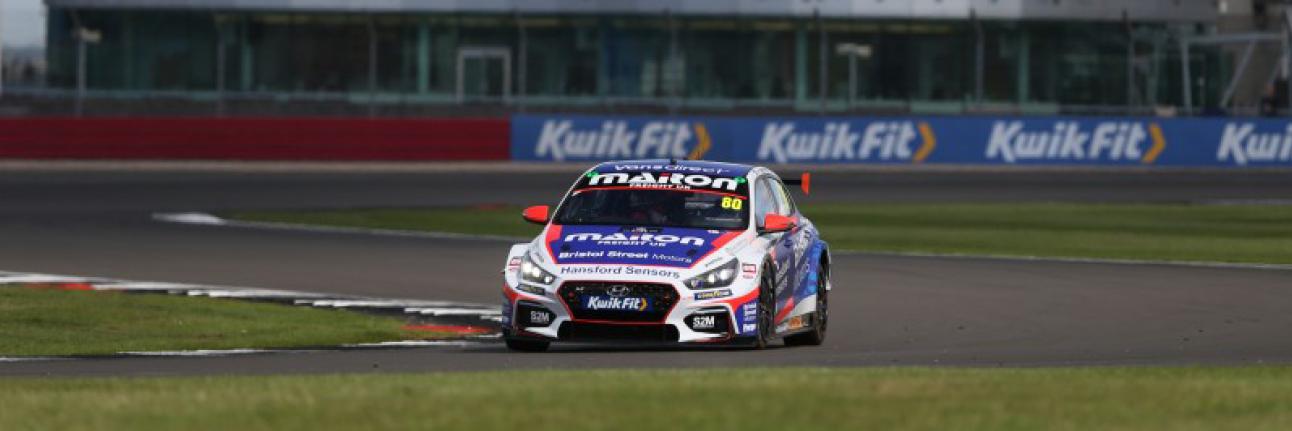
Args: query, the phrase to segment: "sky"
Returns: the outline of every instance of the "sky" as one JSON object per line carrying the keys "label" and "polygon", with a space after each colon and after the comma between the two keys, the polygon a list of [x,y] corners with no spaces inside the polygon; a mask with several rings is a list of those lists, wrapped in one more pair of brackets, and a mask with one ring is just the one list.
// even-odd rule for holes
{"label": "sky", "polygon": [[16,47],[43,46],[45,33],[45,16],[43,11],[44,7],[42,0],[0,0],[0,39],[5,47]]}

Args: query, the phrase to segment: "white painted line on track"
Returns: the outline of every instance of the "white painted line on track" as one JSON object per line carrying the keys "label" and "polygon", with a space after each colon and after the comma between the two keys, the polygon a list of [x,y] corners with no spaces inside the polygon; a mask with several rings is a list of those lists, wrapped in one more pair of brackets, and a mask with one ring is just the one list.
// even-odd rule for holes
{"label": "white painted line on track", "polygon": [[[298,304],[319,307],[348,308],[356,307],[369,308],[401,308],[424,307],[448,307],[461,308],[469,305],[466,304],[442,301],[391,300],[367,299],[324,299],[322,300],[303,300],[298,302]],[[497,307],[480,305],[481,308],[495,308]]]}
{"label": "white painted line on track", "polygon": [[[250,300],[258,299],[289,300],[292,305],[325,308],[348,309],[358,311],[381,311],[392,310],[415,318],[426,317],[448,317],[473,318],[480,322],[501,322],[501,307],[491,305],[442,301],[376,298],[271,289],[213,286],[180,283],[122,280],[0,271],[0,285],[9,286],[49,283],[84,283],[95,291],[132,292]],[[243,349],[118,352],[115,356],[180,357],[224,356],[266,353],[291,353],[370,348],[404,348],[446,346],[464,346],[480,343],[472,340],[488,340],[497,338],[501,334],[469,335],[465,339],[443,340],[410,340],[374,343],[353,344],[307,349]],[[84,359],[95,356],[44,356],[40,357],[0,357],[0,363]],[[455,320],[454,325],[462,323]]]}
{"label": "white painted line on track", "polygon": [[0,271],[0,284],[12,285],[50,283],[87,283],[93,290],[133,292],[164,292],[199,297],[243,299],[291,299],[293,305],[338,308],[385,308],[405,310],[415,309],[420,311],[408,311],[407,314],[419,314],[421,309],[464,310],[464,315],[483,314],[500,314],[500,307],[484,304],[444,301],[376,298],[300,291],[254,288],[202,285],[182,283],[122,280],[45,274],[23,273]]}
{"label": "white painted line on track", "polygon": [[304,297],[333,297],[325,294],[279,290],[251,289],[214,289],[212,290],[191,290],[186,293],[190,296],[204,296],[214,298],[255,299],[298,299]]}
{"label": "white painted line on track", "polygon": [[94,285],[95,290],[116,291],[174,291],[194,289],[196,286],[189,284],[158,282],[113,282],[109,283],[99,283]]}
{"label": "white painted line on track", "polygon": [[501,311],[497,309],[479,309],[475,310],[471,309],[453,308],[408,308],[404,310],[407,313],[434,316],[501,316]]}
{"label": "white painted line on track", "polygon": [[156,213],[151,216],[156,221],[185,224],[213,226],[267,229],[317,233],[350,234],[429,239],[444,239],[499,242],[527,242],[529,238],[498,235],[482,235],[445,232],[416,231],[312,225],[289,223],[240,221],[221,218],[213,215],[202,213]]}
{"label": "white painted line on track", "polygon": [[223,356],[255,354],[274,352],[276,350],[262,349],[227,349],[225,350],[192,350],[170,351],[131,351],[118,353],[121,355],[134,356],[142,356],[187,357],[216,356]]}
{"label": "white painted line on track", "polygon": [[476,341],[455,340],[451,341],[421,340],[409,340],[407,341],[397,341],[373,343],[348,344],[342,346],[348,348],[370,348],[393,347],[462,347],[480,345],[484,344]]}
{"label": "white painted line on track", "polygon": [[[302,349],[220,349],[157,351],[129,351],[112,354],[107,356],[153,357],[193,358],[200,357],[217,357],[264,354],[314,353],[328,351],[336,351],[390,348],[465,347],[485,345],[484,340],[496,339],[501,335],[483,335],[464,340],[413,340],[366,343],[345,344],[335,347],[306,348]],[[28,357],[0,357],[0,363],[42,362],[96,359],[96,356],[32,356]]]}
{"label": "white painted line on track", "polygon": [[176,223],[208,225],[221,225],[225,224],[225,220],[216,216],[204,213],[190,212],[186,213],[174,213],[156,214],[152,217],[157,220]]}
{"label": "white painted line on track", "polygon": [[71,358],[42,356],[35,356],[31,357],[0,357],[0,363],[34,362],[47,361],[69,360]]}
{"label": "white painted line on track", "polygon": [[0,283],[78,283],[92,281],[92,279],[81,277],[61,276],[57,275],[35,274],[12,274],[8,275],[0,276]]}

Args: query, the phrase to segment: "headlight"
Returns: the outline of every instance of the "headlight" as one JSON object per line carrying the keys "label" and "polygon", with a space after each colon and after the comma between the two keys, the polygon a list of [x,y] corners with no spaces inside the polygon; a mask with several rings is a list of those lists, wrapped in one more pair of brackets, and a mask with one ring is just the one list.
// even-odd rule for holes
{"label": "headlight", "polygon": [[738,260],[733,259],[719,267],[693,278],[686,280],[684,284],[690,289],[695,290],[715,288],[729,286],[737,276],[739,264]]}
{"label": "headlight", "polygon": [[556,277],[550,273],[541,268],[526,255],[523,259],[519,269],[522,281],[543,285],[550,285],[555,281]]}

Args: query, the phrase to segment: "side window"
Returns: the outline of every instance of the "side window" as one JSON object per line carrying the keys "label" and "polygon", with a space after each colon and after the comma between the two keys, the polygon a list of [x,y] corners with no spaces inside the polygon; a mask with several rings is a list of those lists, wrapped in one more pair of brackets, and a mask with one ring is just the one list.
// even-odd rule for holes
{"label": "side window", "polygon": [[765,215],[771,212],[778,212],[777,199],[769,181],[765,178],[760,180],[756,183],[755,192],[755,200],[754,209],[757,226],[763,226]]}
{"label": "side window", "polygon": [[781,181],[771,180],[778,204],[778,214],[787,216],[791,216],[794,214],[795,210],[792,199],[788,191]]}

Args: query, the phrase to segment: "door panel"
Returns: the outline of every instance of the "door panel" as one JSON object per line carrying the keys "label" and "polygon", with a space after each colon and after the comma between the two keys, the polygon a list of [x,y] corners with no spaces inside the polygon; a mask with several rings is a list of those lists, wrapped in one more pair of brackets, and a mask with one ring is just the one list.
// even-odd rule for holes
{"label": "door panel", "polygon": [[[785,309],[793,305],[791,301],[794,295],[794,287],[797,283],[793,279],[795,262],[794,253],[794,231],[767,235],[772,248],[770,250],[776,270],[774,277],[776,283],[774,294],[776,301],[776,323],[779,323]],[[762,178],[757,183],[755,208],[758,212],[760,226],[764,213],[769,212],[783,214],[780,199],[776,193],[776,184],[768,178]]]}

